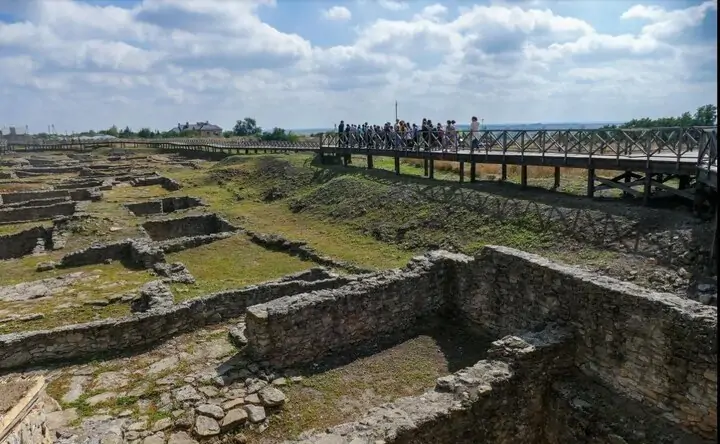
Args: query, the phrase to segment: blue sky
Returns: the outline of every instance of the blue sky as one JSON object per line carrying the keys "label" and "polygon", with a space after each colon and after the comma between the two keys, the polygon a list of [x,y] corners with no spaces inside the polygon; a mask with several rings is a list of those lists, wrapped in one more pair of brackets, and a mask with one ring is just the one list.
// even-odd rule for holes
{"label": "blue sky", "polygon": [[17,124],[38,132],[52,123],[60,131],[99,129],[113,125],[166,130],[181,121],[208,121],[230,128],[235,120],[252,115],[264,127],[309,128],[330,127],[339,120],[382,123],[394,116],[394,100],[398,100],[401,117],[410,120],[452,118],[461,122],[476,114],[491,123],[624,121],[634,117],[676,115],[717,100],[717,1],[533,0],[448,1],[354,0],[350,1],[254,0],[146,0],[140,1],[0,0],[0,127]]}

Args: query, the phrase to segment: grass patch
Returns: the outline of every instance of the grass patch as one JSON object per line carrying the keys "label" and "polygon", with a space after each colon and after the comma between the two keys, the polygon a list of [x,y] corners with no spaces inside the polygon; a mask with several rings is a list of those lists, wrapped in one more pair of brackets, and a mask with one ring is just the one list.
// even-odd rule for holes
{"label": "grass patch", "polygon": [[254,244],[248,240],[246,236],[239,234],[228,238],[188,250],[167,255],[167,262],[183,262],[196,280],[196,285],[173,284],[173,291],[178,302],[216,291],[242,287],[278,278],[288,274],[306,270],[315,264],[282,253],[272,252]]}
{"label": "grass patch", "polygon": [[86,273],[85,277],[57,290],[52,296],[28,301],[0,301],[0,312],[14,314],[42,313],[44,318],[25,322],[13,321],[0,324],[0,333],[45,329],[103,319],[130,315],[129,304],[116,302],[105,306],[96,306],[84,305],[83,302],[91,300],[101,300],[112,296],[125,294],[135,290],[142,284],[156,278],[146,270],[129,270],[117,261],[110,264],[94,265],[37,273],[27,266],[28,258],[18,260],[4,261],[0,262],[2,272],[18,271],[10,277],[10,283],[15,283],[61,276],[78,271]]}
{"label": "grass patch", "polygon": [[[305,431],[312,429],[319,430],[359,418],[370,409],[402,397],[418,395],[433,387],[437,378],[477,361],[480,355],[468,350],[481,345],[463,333],[460,341],[452,339],[447,331],[441,337],[422,335],[368,357],[358,359],[346,365],[304,378],[301,382],[291,384],[283,389],[287,396],[287,404],[277,416],[273,416],[271,426],[261,435],[252,432],[248,433],[249,443],[273,442],[293,438]],[[460,364],[455,353],[463,348],[466,354]]]}

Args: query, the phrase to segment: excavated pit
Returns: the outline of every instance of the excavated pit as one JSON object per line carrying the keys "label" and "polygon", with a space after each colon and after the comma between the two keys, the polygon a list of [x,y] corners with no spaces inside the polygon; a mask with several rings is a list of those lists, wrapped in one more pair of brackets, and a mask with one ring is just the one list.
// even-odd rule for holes
{"label": "excavated pit", "polygon": [[0,260],[4,260],[18,258],[31,254],[35,254],[43,252],[47,250],[52,250],[52,230],[41,226],[37,226],[27,230],[12,234],[0,236]]}
{"label": "excavated pit", "polygon": [[193,216],[171,219],[156,220],[145,222],[142,227],[152,241],[166,241],[177,238],[216,235],[223,233],[236,231],[239,229],[224,219],[213,212],[212,214]]}
{"label": "excavated pit", "polygon": [[207,205],[201,199],[188,196],[172,197],[148,201],[126,204],[126,208],[136,216],[142,216],[173,213],[177,211],[184,210]]}

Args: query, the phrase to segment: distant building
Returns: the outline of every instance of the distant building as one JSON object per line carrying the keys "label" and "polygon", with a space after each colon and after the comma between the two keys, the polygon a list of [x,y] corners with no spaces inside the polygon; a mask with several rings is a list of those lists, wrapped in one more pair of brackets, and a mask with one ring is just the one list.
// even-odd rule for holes
{"label": "distant building", "polygon": [[28,134],[26,128],[19,128],[14,126],[4,127],[5,128],[0,129],[0,138],[8,142],[28,142],[32,140],[32,135]]}
{"label": "distant building", "polygon": [[192,124],[186,122],[185,124],[177,123],[179,124],[168,132],[172,133],[179,134],[186,131],[191,131],[196,132],[202,137],[218,137],[222,136],[222,128],[216,125],[210,123],[206,121],[207,122],[199,122]]}

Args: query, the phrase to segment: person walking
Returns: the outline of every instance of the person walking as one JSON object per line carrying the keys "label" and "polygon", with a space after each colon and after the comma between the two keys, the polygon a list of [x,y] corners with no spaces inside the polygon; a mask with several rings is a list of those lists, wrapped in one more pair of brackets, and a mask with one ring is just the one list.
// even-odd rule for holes
{"label": "person walking", "polygon": [[470,149],[471,153],[472,153],[479,148],[479,137],[480,125],[476,116],[471,117],[470,132],[470,141],[471,145]]}

